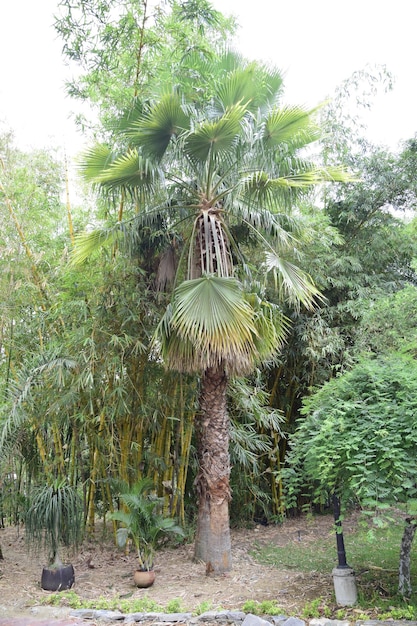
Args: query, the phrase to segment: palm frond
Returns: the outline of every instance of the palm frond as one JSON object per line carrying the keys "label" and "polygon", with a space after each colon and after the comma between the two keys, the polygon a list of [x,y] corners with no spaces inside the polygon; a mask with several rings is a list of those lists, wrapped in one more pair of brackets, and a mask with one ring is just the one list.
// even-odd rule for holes
{"label": "palm frond", "polygon": [[115,155],[106,144],[96,144],[83,152],[79,158],[77,164],[78,169],[85,180],[94,184],[96,184],[102,175],[103,171],[106,171],[113,161],[115,157]]}
{"label": "palm frond", "polygon": [[276,211],[280,206],[288,206],[290,200],[295,201],[294,192],[310,189],[322,183],[329,182],[350,182],[356,179],[354,176],[343,168],[331,167],[327,168],[315,168],[297,172],[275,178],[270,176],[266,171],[257,171],[253,172],[244,178],[241,182],[243,192],[247,198],[249,204],[266,208],[272,211]]}
{"label": "palm frond", "polygon": [[343,183],[358,182],[360,181],[360,177],[358,175],[347,170],[342,166],[329,166],[325,167],[314,169],[315,175],[315,182],[312,184],[318,184],[322,182],[339,182]]}
{"label": "palm frond", "polygon": [[240,105],[235,105],[225,111],[221,117],[214,121],[207,121],[196,127],[196,129],[188,135],[185,144],[185,150],[190,159],[202,162],[207,160],[210,153],[215,157],[223,157],[230,154],[236,145],[241,127],[241,123],[245,113],[245,108]]}
{"label": "palm frond", "polygon": [[293,264],[272,251],[266,252],[266,268],[268,272],[272,272],[276,288],[289,303],[297,308],[301,302],[308,309],[312,309],[316,300],[324,300],[319,291],[314,285],[310,277],[298,267]]}
{"label": "palm frond", "polygon": [[248,226],[253,231],[254,237],[262,243],[265,235],[269,239],[274,240],[275,246],[279,246],[280,249],[294,248],[298,243],[297,238],[301,232],[301,223],[294,217],[285,213],[273,212],[269,210],[250,206],[241,205],[236,213]]}
{"label": "palm frond", "polygon": [[241,288],[237,280],[207,275],[197,279],[183,282],[176,290],[174,297],[174,310],[171,322],[181,336],[188,338],[199,351],[203,352],[213,349],[221,353],[228,354],[232,343],[241,346],[247,342],[252,343],[252,339],[256,332],[252,319],[252,310],[244,300]]}
{"label": "palm frond", "polygon": [[159,347],[165,363],[174,369],[181,371],[195,372],[222,363],[230,374],[244,373],[252,369],[254,364],[268,359],[281,347],[287,328],[287,322],[281,312],[273,309],[254,294],[245,294],[242,290],[240,283],[234,279],[215,276],[204,276],[198,279],[185,281],[176,289],[173,301],[159,325],[154,338],[154,347]]}
{"label": "palm frond", "polygon": [[312,116],[316,109],[309,110],[296,106],[288,106],[282,108],[276,109],[271,112],[266,119],[263,138],[268,146],[278,147],[282,144],[290,144],[292,148],[299,148],[319,139],[320,135],[319,127],[312,121]]}
{"label": "palm frond", "polygon": [[96,178],[96,182],[102,187],[109,190],[114,190],[119,188],[136,189],[145,190],[149,192],[153,192],[156,181],[162,176],[161,171],[149,160],[140,155],[136,149],[132,149],[115,158]]}
{"label": "palm frond", "polygon": [[122,238],[123,234],[123,231],[119,223],[109,228],[98,228],[90,232],[80,233],[74,236],[74,247],[71,254],[71,265],[79,265],[86,261],[86,260],[103,247],[108,245],[112,245]]}
{"label": "palm frond", "polygon": [[191,372],[199,371],[225,362],[230,371],[247,370],[256,350],[254,340],[257,331],[253,321],[253,313],[249,304],[245,301],[240,285],[237,280],[230,278],[222,278],[212,275],[182,282],[175,291],[172,305],[168,308],[155,333],[154,346],[160,347],[165,363],[174,369]]}
{"label": "palm frond", "polygon": [[247,109],[253,112],[260,107],[270,104],[277,96],[282,86],[283,82],[281,73],[276,68],[265,68],[257,63],[250,63],[244,67],[237,68],[231,72],[221,81],[216,94],[220,106],[225,108],[240,104],[244,105]]}
{"label": "palm frond", "polygon": [[245,299],[249,303],[253,313],[253,319],[257,332],[254,341],[259,360],[264,362],[273,356],[283,345],[290,326],[290,321],[284,314],[281,308],[269,302],[262,298],[256,293],[245,293]]}
{"label": "palm frond", "polygon": [[178,96],[174,94],[167,94],[161,98],[160,102],[150,109],[150,111],[133,123],[131,129],[127,134],[135,144],[143,150],[144,154],[148,155],[157,159],[161,159],[165,152],[172,138],[188,129],[190,125],[188,117],[181,106],[181,102]]}

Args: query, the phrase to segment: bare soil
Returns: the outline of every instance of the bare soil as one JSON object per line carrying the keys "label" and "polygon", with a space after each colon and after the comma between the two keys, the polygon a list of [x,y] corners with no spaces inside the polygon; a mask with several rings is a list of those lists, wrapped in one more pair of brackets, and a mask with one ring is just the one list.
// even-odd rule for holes
{"label": "bare soil", "polygon": [[[333,587],[331,573],[324,575],[314,571],[307,573],[261,565],[250,554],[256,545],[273,545],[290,547],[301,541],[306,544],[333,533],[333,521],[331,516],[320,516],[313,519],[299,518],[286,521],[281,525],[232,530],[233,571],[228,575],[220,577],[206,577],[204,564],[192,562],[193,545],[186,545],[175,548],[165,548],[157,552],[155,585],[145,590],[137,589],[133,583],[132,574],[136,566],[134,554],[125,556],[112,543],[111,538],[85,542],[81,550],[70,559],[75,569],[75,580],[74,591],[82,598],[141,598],[146,596],[165,607],[170,600],[180,599],[183,607],[190,611],[205,602],[212,608],[240,609],[246,600],[275,600],[287,614],[296,614],[310,599],[322,597],[331,601]],[[43,602],[49,593],[42,590],[39,583],[44,560],[29,554],[26,549],[23,529],[9,528],[0,529],[0,539],[4,560],[0,562],[0,617],[24,614]],[[344,522],[344,529],[349,533],[349,524]]]}

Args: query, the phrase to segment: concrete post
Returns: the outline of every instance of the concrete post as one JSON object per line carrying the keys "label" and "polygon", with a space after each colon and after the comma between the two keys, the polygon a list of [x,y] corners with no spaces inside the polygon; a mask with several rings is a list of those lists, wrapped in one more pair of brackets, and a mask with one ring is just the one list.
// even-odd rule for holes
{"label": "concrete post", "polygon": [[357,603],[357,594],[356,583],[353,570],[348,567],[341,568],[337,567],[332,570],[335,593],[337,604],[341,606],[351,606]]}

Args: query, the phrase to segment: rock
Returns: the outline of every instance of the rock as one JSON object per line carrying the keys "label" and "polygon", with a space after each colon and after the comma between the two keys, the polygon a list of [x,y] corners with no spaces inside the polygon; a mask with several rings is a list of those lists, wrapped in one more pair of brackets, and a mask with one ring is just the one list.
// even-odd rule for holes
{"label": "rock", "polygon": [[78,617],[82,619],[94,619],[96,611],[95,609],[75,609],[70,611],[69,615],[74,617]]}
{"label": "rock", "polygon": [[288,616],[284,615],[275,615],[273,616],[268,616],[268,620],[275,626],[283,626],[284,623],[289,619]]}
{"label": "rock", "polygon": [[239,611],[232,611],[228,610],[220,611],[213,610],[200,614],[202,615],[197,616],[197,621],[210,622],[214,621],[217,622],[241,622],[245,619],[246,613]]}
{"label": "rock", "polygon": [[165,614],[163,613],[158,615],[158,621],[161,622],[168,622],[172,623],[183,622],[183,623],[188,621],[192,617],[192,613],[169,613]]}
{"label": "rock", "polygon": [[309,621],[310,626],[349,626],[350,623],[349,620],[334,620],[326,618],[314,618]]}
{"label": "rock", "polygon": [[212,610],[211,611],[207,611],[203,613],[198,616],[198,621],[215,621],[218,613],[218,611]]}
{"label": "rock", "polygon": [[124,623],[127,623],[132,624],[136,622],[140,622],[145,620],[146,618],[146,614],[137,612],[137,613],[126,614],[125,617]]}
{"label": "rock", "polygon": [[305,621],[295,617],[290,617],[282,623],[282,626],[306,626],[306,625]]}
{"label": "rock", "polygon": [[101,609],[96,610],[94,615],[94,619],[99,619],[106,622],[119,621],[123,621],[126,615],[118,611],[113,611]]}
{"label": "rock", "polygon": [[255,615],[248,613],[242,623],[242,626],[271,626],[271,622],[270,622]]}

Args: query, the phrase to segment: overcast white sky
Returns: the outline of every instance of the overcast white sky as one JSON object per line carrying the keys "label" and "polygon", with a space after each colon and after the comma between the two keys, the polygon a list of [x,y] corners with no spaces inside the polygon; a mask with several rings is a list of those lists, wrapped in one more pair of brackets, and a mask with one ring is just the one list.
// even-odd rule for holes
{"label": "overcast white sky", "polygon": [[[367,64],[384,64],[396,77],[395,91],[379,98],[368,121],[370,139],[395,147],[400,140],[410,138],[417,130],[416,29],[417,17],[417,0],[349,0],[299,0],[293,3],[276,0],[212,0],[215,7],[224,13],[236,15],[241,26],[237,44],[246,57],[270,61],[285,72],[286,100],[298,104],[315,105],[333,93],[337,84]],[[63,85],[66,70],[61,55],[61,44],[52,28],[53,16],[58,0],[1,0],[0,17],[0,120],[13,129],[20,144],[26,146],[64,145],[71,154],[80,143],[68,115],[74,105],[65,97]]]}

